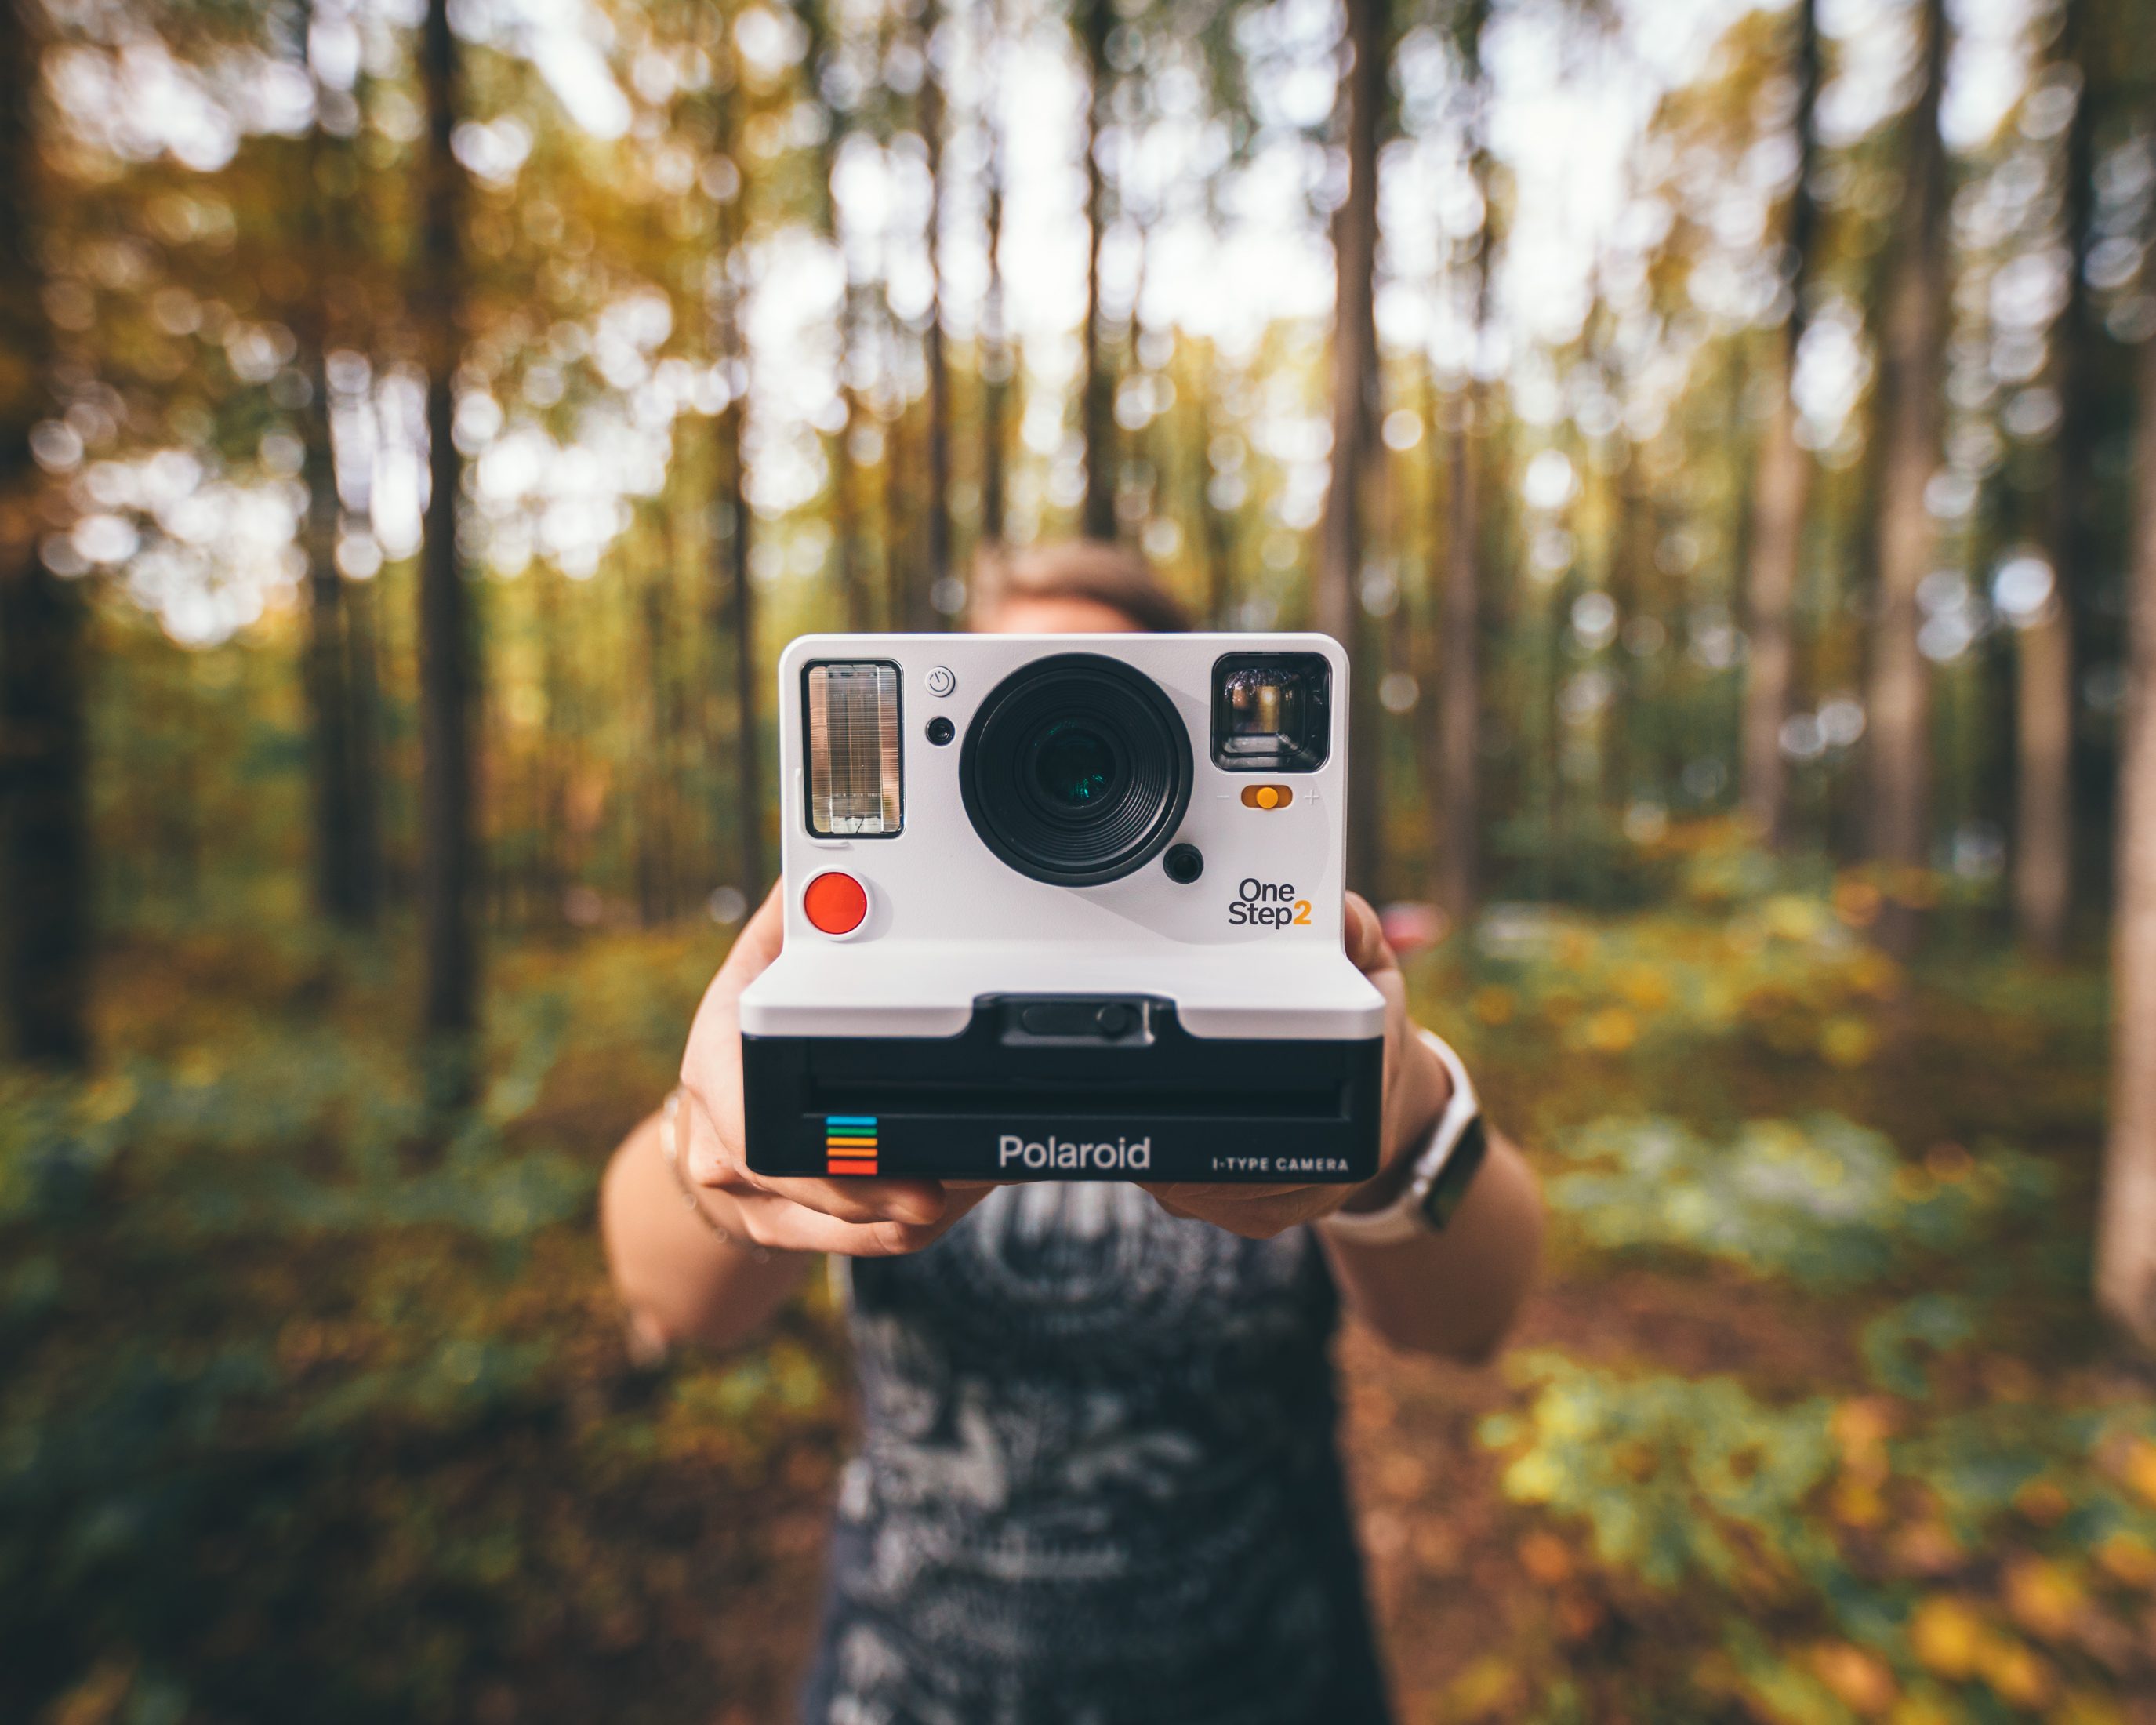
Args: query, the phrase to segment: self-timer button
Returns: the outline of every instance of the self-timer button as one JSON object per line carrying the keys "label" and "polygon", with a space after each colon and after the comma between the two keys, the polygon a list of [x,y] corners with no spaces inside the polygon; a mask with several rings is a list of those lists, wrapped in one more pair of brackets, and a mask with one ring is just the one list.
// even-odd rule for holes
{"label": "self-timer button", "polygon": [[844,873],[832,871],[818,875],[808,885],[803,894],[803,910],[809,923],[819,931],[834,937],[848,935],[857,930],[866,918],[867,895],[861,883]]}

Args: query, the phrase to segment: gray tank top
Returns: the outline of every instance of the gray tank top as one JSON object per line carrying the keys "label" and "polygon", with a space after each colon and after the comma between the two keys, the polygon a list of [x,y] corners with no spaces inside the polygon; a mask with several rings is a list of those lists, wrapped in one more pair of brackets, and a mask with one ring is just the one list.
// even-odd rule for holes
{"label": "gray tank top", "polygon": [[1045,1183],[1000,1189],[926,1252],[850,1265],[852,1324],[862,1387],[865,1440],[842,1485],[824,1620],[803,1707],[808,1725],[1378,1725],[1387,1714],[1333,1438],[1337,1407],[1327,1348],[1337,1304],[1321,1252],[1306,1229],[1260,1243],[1170,1216],[1134,1186]]}

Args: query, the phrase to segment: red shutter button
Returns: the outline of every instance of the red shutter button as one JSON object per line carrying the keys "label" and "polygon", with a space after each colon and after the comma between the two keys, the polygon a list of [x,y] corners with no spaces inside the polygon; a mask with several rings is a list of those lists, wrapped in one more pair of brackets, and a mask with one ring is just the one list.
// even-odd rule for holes
{"label": "red shutter button", "polygon": [[848,875],[834,871],[820,874],[810,880],[803,895],[803,910],[812,927],[830,936],[845,936],[859,928],[866,917],[867,894],[860,883]]}

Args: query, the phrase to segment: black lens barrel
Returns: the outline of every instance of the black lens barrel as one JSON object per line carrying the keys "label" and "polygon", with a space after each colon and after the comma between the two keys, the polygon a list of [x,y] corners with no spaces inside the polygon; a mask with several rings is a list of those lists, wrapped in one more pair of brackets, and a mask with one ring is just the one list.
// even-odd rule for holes
{"label": "black lens barrel", "polygon": [[1103,884],[1132,874],[1160,853],[1181,823],[1191,793],[1194,767],[1187,727],[1168,697],[1152,680],[1116,660],[1096,654],[1070,653],[1036,660],[1007,676],[985,697],[966,733],[960,763],[960,787],[968,816],[984,844],[1006,864],[1034,879],[1065,886]]}

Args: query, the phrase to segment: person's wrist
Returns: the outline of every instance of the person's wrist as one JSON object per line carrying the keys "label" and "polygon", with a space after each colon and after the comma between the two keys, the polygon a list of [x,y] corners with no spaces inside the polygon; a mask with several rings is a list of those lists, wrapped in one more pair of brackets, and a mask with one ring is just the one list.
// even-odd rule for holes
{"label": "person's wrist", "polygon": [[1365,1214],[1383,1209],[1397,1200],[1406,1188],[1416,1161],[1430,1142],[1450,1099],[1452,1086],[1450,1073],[1419,1034],[1409,1038],[1408,1058],[1422,1068],[1414,1081],[1419,1100],[1391,1141],[1378,1173],[1354,1188],[1339,1208],[1345,1214]]}

